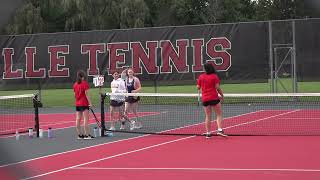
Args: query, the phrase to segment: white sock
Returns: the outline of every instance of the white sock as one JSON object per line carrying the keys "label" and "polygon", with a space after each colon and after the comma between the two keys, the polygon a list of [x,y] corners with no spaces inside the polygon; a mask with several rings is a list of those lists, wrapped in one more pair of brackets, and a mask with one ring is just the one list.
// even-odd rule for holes
{"label": "white sock", "polygon": [[223,131],[223,129],[222,128],[218,128],[218,131]]}

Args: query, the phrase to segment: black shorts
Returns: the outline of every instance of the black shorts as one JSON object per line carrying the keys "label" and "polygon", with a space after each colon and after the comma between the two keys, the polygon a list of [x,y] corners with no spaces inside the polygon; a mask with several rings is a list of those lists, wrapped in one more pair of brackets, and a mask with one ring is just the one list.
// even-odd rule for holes
{"label": "black shorts", "polygon": [[220,100],[219,99],[215,100],[212,100],[201,103],[204,105],[202,106],[206,106],[213,105],[214,106],[220,103]]}
{"label": "black shorts", "polygon": [[123,105],[124,103],[125,102],[120,102],[113,100],[110,101],[110,106],[115,107],[119,107]]}
{"label": "black shorts", "polygon": [[76,106],[76,111],[81,112],[83,112],[85,110],[89,110],[89,106]]}
{"label": "black shorts", "polygon": [[135,103],[139,101],[140,99],[139,95],[138,97],[134,96],[128,96],[130,97],[126,97],[125,102],[131,103]]}

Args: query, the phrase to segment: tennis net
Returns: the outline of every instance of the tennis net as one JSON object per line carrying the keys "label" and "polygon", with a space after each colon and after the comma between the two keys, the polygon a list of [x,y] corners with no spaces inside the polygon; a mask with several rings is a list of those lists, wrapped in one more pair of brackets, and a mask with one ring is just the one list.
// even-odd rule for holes
{"label": "tennis net", "polygon": [[38,135],[39,131],[39,125],[38,106],[39,108],[41,103],[37,100],[37,95],[31,94],[23,94],[25,95],[2,96],[0,96],[0,135],[8,135],[16,133],[16,131],[23,133],[27,132],[29,128],[32,128]]}
{"label": "tennis net", "polygon": [[[104,129],[108,131],[115,121],[115,128],[110,131],[129,133],[158,134],[169,135],[202,135],[206,132],[204,124],[205,115],[201,101],[201,97],[197,94],[178,94],[156,93],[106,93],[101,96],[101,119]],[[231,135],[260,135],[289,136],[312,135],[316,136],[320,134],[320,93],[307,93],[281,94],[225,94],[222,104],[223,116],[223,128],[226,134]],[[111,118],[110,109],[110,98],[120,101],[126,98],[136,99],[139,96],[137,111],[137,115],[131,112],[128,113],[129,121],[126,121],[118,114],[125,110],[118,108],[114,108],[114,114]],[[215,132],[217,128],[216,125],[214,111],[212,117],[212,131]],[[125,121],[124,129],[120,129],[121,121]],[[134,104],[130,104],[129,110],[134,109]]]}

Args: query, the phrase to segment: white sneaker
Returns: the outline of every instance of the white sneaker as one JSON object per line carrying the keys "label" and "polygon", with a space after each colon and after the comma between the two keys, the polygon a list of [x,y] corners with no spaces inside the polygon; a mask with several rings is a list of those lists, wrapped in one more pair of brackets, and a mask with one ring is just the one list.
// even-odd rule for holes
{"label": "white sneaker", "polygon": [[134,130],[135,128],[135,123],[136,125],[135,121],[131,121],[130,124],[130,130]]}
{"label": "white sneaker", "polygon": [[143,127],[141,122],[135,122],[135,127],[133,128],[137,129],[141,129]]}
{"label": "white sneaker", "polygon": [[218,130],[217,133],[217,135],[224,137],[225,137],[229,136],[223,132],[225,131],[221,130]]}
{"label": "white sneaker", "polygon": [[107,130],[114,131],[115,129],[115,127],[111,127]]}
{"label": "white sneaker", "polygon": [[125,128],[125,127],[122,123],[120,126],[120,130],[124,130]]}
{"label": "white sneaker", "polygon": [[208,139],[212,137],[212,133],[210,132],[209,132],[205,133],[206,140],[207,139]]}
{"label": "white sneaker", "polygon": [[95,138],[89,134],[90,135],[84,136],[85,141],[86,140],[91,140]]}

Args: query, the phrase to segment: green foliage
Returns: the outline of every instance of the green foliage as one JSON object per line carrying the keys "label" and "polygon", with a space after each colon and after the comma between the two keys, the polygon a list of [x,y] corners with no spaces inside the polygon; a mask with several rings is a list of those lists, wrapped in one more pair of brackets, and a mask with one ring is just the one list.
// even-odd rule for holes
{"label": "green foliage", "polygon": [[271,10],[271,16],[275,18],[276,19],[290,19],[295,18],[295,1],[291,0],[285,0],[287,1],[279,0],[273,0],[273,4]]}
{"label": "green foliage", "polygon": [[150,16],[148,7],[144,1],[145,0],[122,0],[121,4],[119,5],[120,7],[120,27],[121,29],[132,28],[138,28],[145,27],[145,20]]}
{"label": "green foliage", "polygon": [[256,14],[256,20],[267,20],[271,18],[271,13],[272,1],[270,0],[259,0],[258,2],[257,0],[256,9],[257,9]]}
{"label": "green foliage", "polygon": [[38,33],[46,31],[46,27],[45,22],[41,15],[41,8],[33,6],[33,4],[29,2],[25,4],[22,8],[18,9],[15,16],[14,15],[13,22],[15,23],[10,24],[6,27],[5,28],[5,32],[16,34],[23,34]]}
{"label": "green foliage", "polygon": [[222,15],[224,23],[225,22],[241,22],[254,20],[255,14],[256,16],[255,2],[254,2],[250,0],[225,0],[227,1],[223,1],[222,8],[223,6],[223,15]]}
{"label": "green foliage", "polygon": [[233,22],[238,22],[302,18],[309,16],[315,17],[316,16],[305,8],[306,4],[303,0],[26,0],[16,12],[10,23],[2,30],[3,34],[23,34],[47,32],[51,32],[78,31],[134,28],[162,26],[192,25],[199,24],[207,24]]}

